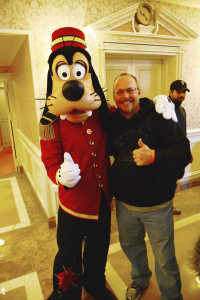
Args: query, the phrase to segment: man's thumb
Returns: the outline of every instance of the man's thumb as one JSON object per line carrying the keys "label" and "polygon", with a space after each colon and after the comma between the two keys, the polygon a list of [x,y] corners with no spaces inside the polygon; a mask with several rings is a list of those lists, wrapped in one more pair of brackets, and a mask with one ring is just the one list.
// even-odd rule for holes
{"label": "man's thumb", "polygon": [[147,146],[143,143],[142,138],[141,138],[138,140],[138,144],[139,148]]}

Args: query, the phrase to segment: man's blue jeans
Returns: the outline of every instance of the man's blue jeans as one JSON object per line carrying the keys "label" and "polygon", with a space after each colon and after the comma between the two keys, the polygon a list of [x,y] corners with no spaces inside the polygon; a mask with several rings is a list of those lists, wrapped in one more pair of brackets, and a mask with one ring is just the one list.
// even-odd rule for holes
{"label": "man's blue jeans", "polygon": [[160,300],[182,300],[180,275],[175,255],[174,242],[174,234],[173,211],[172,204],[166,207],[155,211],[147,212],[138,212],[130,210],[119,201],[116,200],[117,204],[116,208],[120,243],[123,250],[132,264],[132,269],[131,276],[135,283],[143,287],[147,287],[152,274],[148,266],[148,262],[146,245],[144,240],[145,236],[145,232],[147,232],[155,258],[155,270],[158,283],[161,292],[161,296]]}

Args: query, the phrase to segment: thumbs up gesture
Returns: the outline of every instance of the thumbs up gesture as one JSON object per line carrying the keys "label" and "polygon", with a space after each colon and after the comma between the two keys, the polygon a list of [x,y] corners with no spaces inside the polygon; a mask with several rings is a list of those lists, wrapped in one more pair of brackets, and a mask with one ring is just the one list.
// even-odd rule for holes
{"label": "thumbs up gesture", "polygon": [[138,147],[140,148],[133,150],[132,154],[133,158],[133,159],[137,166],[145,166],[153,163],[154,159],[154,150],[150,149],[147,145],[143,143],[142,139],[140,138],[138,141]]}
{"label": "thumbs up gesture", "polygon": [[57,179],[61,184],[70,188],[75,186],[80,180],[81,178],[80,174],[80,170],[78,164],[75,164],[71,156],[68,152],[65,152],[64,155],[64,161],[61,165],[57,172]]}

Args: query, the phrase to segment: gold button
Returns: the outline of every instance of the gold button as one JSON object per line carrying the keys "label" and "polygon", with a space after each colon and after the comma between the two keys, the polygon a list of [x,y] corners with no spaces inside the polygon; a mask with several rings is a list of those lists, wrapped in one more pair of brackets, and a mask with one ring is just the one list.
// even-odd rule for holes
{"label": "gold button", "polygon": [[103,184],[99,184],[99,187],[102,188],[103,188]]}
{"label": "gold button", "polygon": [[101,174],[99,174],[97,175],[98,179],[101,179],[102,178]]}
{"label": "gold button", "polygon": [[94,168],[97,168],[98,166],[95,162],[93,165]]}
{"label": "gold button", "polygon": [[93,129],[87,129],[86,133],[87,131],[87,134],[91,135],[89,134],[92,134],[93,131],[91,130]]}
{"label": "gold button", "polygon": [[98,155],[94,152],[93,152],[90,154],[94,157],[96,157]]}
{"label": "gold button", "polygon": [[94,141],[92,140],[90,140],[89,143],[90,145],[94,145]]}

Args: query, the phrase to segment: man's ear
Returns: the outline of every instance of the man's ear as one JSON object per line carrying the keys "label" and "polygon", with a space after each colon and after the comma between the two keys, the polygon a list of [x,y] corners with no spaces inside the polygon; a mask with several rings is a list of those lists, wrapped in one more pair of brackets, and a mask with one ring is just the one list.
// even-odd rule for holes
{"label": "man's ear", "polygon": [[140,88],[138,88],[138,95],[142,94],[141,93]]}

